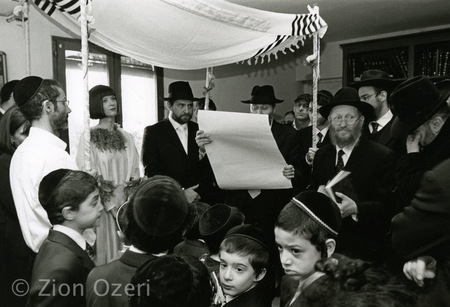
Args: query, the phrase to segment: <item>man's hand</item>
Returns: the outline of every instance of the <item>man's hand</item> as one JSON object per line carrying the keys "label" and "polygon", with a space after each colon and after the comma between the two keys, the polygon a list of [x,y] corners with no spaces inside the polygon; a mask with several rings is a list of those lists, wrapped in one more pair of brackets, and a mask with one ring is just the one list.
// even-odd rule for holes
{"label": "man's hand", "polygon": [[284,176],[288,179],[290,180],[294,178],[295,172],[295,170],[293,166],[292,165],[288,165],[283,168],[283,176]]}
{"label": "man's hand", "polygon": [[306,160],[309,165],[311,165],[313,163],[315,155],[318,149],[319,148],[316,148],[310,147],[307,154],[306,155]]}
{"label": "man's hand", "polygon": [[409,261],[404,264],[403,271],[405,275],[409,280],[413,280],[419,287],[424,287],[424,279],[427,278],[431,279],[435,278],[436,262],[434,258],[427,256],[424,257],[420,257],[414,260]]}
{"label": "man's hand", "polygon": [[344,218],[351,215],[355,215],[358,214],[358,206],[357,208],[356,202],[346,195],[339,192],[335,192],[336,196],[340,198],[341,198],[341,202],[337,204],[341,212],[342,219],[343,218]]}
{"label": "man's hand", "polygon": [[197,144],[200,148],[204,148],[204,146],[213,142],[208,134],[205,134],[203,130],[198,130],[196,134],[196,138],[195,139]]}
{"label": "man's hand", "polygon": [[199,199],[200,201],[200,195],[194,190],[199,187],[198,183],[197,185],[190,187],[186,189],[184,189],[184,193],[189,204],[191,204],[197,202]]}
{"label": "man's hand", "polygon": [[421,139],[421,135],[420,132],[415,131],[407,136],[406,145],[407,153],[421,152],[420,151],[420,145],[419,143]]}

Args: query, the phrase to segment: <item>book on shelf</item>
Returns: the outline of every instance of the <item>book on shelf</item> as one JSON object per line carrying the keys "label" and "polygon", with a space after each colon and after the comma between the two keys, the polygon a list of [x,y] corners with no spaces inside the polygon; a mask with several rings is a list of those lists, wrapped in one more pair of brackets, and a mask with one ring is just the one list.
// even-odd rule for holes
{"label": "book on shelf", "polygon": [[329,181],[325,187],[325,190],[328,195],[334,202],[339,203],[341,202],[341,197],[340,199],[334,192],[339,192],[349,197],[356,202],[358,202],[358,198],[354,189],[349,176],[352,172],[341,170],[334,178]]}

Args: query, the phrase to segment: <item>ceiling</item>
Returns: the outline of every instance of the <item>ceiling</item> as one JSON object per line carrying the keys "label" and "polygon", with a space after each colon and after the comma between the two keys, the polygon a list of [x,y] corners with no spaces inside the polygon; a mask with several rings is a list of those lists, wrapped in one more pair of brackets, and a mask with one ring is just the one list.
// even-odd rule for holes
{"label": "ceiling", "polygon": [[[330,27],[323,40],[329,42],[353,40],[363,37],[382,36],[394,32],[415,32],[421,29],[428,29],[444,27],[450,27],[450,0],[316,0],[312,1],[302,0],[226,0],[226,1],[258,9],[283,13],[307,13],[307,4],[318,3],[320,10],[320,14]],[[0,0],[0,15],[7,13],[18,4],[17,0]]]}
{"label": "ceiling", "polygon": [[324,39],[325,41],[330,42],[352,40],[363,37],[376,36],[382,36],[394,32],[402,32],[415,31],[425,28],[431,28],[445,26],[450,28],[450,0],[314,0],[310,1],[304,0],[226,0],[226,1],[259,9],[283,13],[308,13],[307,5],[318,4],[322,18],[328,23],[329,27]]}

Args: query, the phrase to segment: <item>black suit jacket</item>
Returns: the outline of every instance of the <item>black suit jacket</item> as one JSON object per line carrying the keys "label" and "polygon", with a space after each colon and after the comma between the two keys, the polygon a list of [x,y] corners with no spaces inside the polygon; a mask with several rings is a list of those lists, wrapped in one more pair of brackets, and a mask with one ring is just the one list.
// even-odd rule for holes
{"label": "black suit jacket", "polygon": [[259,284],[250,290],[241,294],[237,297],[224,305],[222,307],[269,307],[273,305],[270,300],[266,299],[264,291]]}
{"label": "black suit jacket", "polygon": [[56,306],[67,307],[71,306],[78,307],[86,305],[84,296],[86,279],[90,271],[94,268],[94,264],[85,251],[70,238],[61,232],[50,230],[49,235],[42,245],[36,257],[31,280],[29,299],[29,306]]}
{"label": "black suit jacket", "polygon": [[128,306],[128,296],[125,289],[130,282],[137,269],[143,264],[156,258],[155,256],[146,254],[140,254],[127,250],[119,259],[93,269],[88,276],[86,283],[86,296],[87,306],[98,307]]}
{"label": "black suit jacket", "polygon": [[156,175],[165,175],[171,177],[179,182],[182,187],[187,188],[199,183],[199,149],[195,140],[196,133],[198,130],[198,124],[193,122],[188,122],[188,155],[185,151],[173,126],[169,120],[167,119],[145,128],[144,133],[142,151],[142,160],[145,170],[145,174],[149,177]]}
{"label": "black suit jacket", "polygon": [[406,137],[394,137],[391,132],[392,124],[395,118],[395,115],[384,127],[375,133],[367,135],[369,139],[385,146],[389,148],[396,153],[397,158],[399,158],[406,153]]}
{"label": "black suit jacket", "polygon": [[437,260],[436,277],[431,283],[425,282],[425,286],[421,289],[417,306],[450,306],[450,234],[449,230],[450,220],[450,159],[448,159],[423,175],[420,186],[413,199],[410,205],[392,219],[392,244],[395,251],[407,260],[410,260],[422,256],[432,256]]}
{"label": "black suit jacket", "polygon": [[[380,260],[382,248],[389,226],[389,221],[391,210],[389,204],[389,196],[395,185],[394,167],[395,163],[395,154],[390,149],[362,137],[351,154],[344,169],[351,172],[349,179],[358,198],[357,204],[359,213],[357,222],[350,216],[343,219],[343,223],[338,238],[336,251],[350,257],[371,260]],[[320,185],[324,185],[336,175],[335,163],[336,159],[336,147],[329,143],[318,150],[314,159],[311,188],[316,190]]]}

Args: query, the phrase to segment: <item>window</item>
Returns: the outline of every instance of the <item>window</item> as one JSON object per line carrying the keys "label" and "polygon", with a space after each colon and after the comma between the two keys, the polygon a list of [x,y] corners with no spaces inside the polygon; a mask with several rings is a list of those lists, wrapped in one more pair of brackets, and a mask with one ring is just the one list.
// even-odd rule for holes
{"label": "window", "polygon": [[[158,112],[156,78],[153,67],[130,58],[116,54],[96,46],[90,45],[88,77],[89,88],[101,84],[110,86],[115,90],[121,111],[116,120],[125,130],[133,135],[138,152],[141,153],[143,131],[146,126],[156,123],[158,119]],[[54,37],[53,41],[54,49],[55,77],[64,88],[72,110],[69,116],[69,124],[68,135],[61,137],[69,143],[71,155],[76,155],[80,137],[84,129],[84,108],[82,104],[83,96],[83,79],[81,67],[81,41]],[[91,127],[97,124],[99,120],[91,120]]]}

